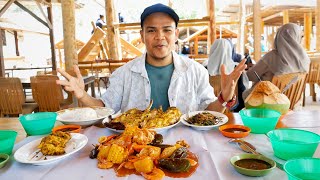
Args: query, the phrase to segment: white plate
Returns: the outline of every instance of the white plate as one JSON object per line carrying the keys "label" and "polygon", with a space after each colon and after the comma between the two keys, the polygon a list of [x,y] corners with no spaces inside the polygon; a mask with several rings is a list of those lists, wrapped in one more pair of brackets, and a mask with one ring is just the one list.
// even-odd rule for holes
{"label": "white plate", "polygon": [[[56,112],[58,113],[57,120],[58,121],[62,122],[64,124],[75,124],[83,126],[89,126],[97,123],[103,119],[114,113],[114,110],[110,108],[102,107],[91,107],[91,109],[92,109],[96,112],[97,118],[87,118],[83,117],[83,118],[80,116],[87,116],[89,115],[85,113],[85,109],[89,109],[87,108],[71,108],[63,110]],[[83,110],[83,115],[82,113]]]}
{"label": "white plate", "polygon": [[[53,163],[67,157],[83,148],[87,143],[88,139],[85,135],[77,133],[71,133],[72,137],[66,145],[65,149],[66,153],[62,155],[52,156],[43,156],[41,152],[36,155],[36,152],[38,152],[38,146],[43,138],[41,138],[33,141],[26,144],[17,150],[14,155],[15,160],[21,163],[24,163],[36,165],[46,165],[52,163]],[[46,157],[46,160],[44,160],[44,157]]]}
{"label": "white plate", "polygon": [[[193,128],[197,130],[209,130],[222,125],[228,122],[228,117],[225,115],[221,113],[213,111],[193,111],[195,112],[190,112],[181,116],[180,121],[184,124]],[[218,117],[222,117],[222,121],[215,125],[205,126],[200,126],[188,123],[186,120],[190,117],[191,117],[199,113],[204,113],[202,112],[207,112],[212,114],[213,115]]]}
{"label": "white plate", "polygon": [[[178,125],[181,119],[179,119],[176,123],[169,126],[164,127],[160,128],[149,129],[152,130],[153,130],[157,132],[158,133],[164,132],[165,131],[177,125],[177,123]],[[118,133],[121,133],[125,130],[119,130],[107,127],[106,128],[110,130]],[[102,122],[103,126],[104,124],[105,123],[110,121],[110,120],[109,116],[108,118],[107,116]],[[122,113],[118,113],[113,115],[112,114],[112,118],[115,118],[120,116],[121,114]]]}

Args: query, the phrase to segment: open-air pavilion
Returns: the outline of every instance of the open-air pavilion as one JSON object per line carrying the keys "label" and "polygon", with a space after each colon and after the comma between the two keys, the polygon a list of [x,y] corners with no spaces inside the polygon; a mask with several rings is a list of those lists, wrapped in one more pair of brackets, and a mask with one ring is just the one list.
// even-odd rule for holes
{"label": "open-air pavilion", "polygon": [[[235,162],[244,157],[257,157],[269,166],[270,171],[262,177],[250,177],[250,179],[287,179],[290,175],[299,176],[305,175],[318,180],[320,172],[301,172],[311,164],[300,163],[293,173],[288,175],[286,163],[302,154],[302,161],[319,161],[320,155],[319,141],[320,123],[319,87],[320,81],[320,0],[297,0],[287,1],[265,0],[232,0],[228,1],[212,0],[192,1],[193,5],[203,5],[201,13],[194,11],[190,17],[182,13],[178,26],[180,32],[176,45],[177,58],[194,65],[195,71],[189,74],[185,70],[172,75],[169,84],[176,83],[180,87],[179,91],[168,88],[167,99],[169,106],[175,106],[172,111],[163,110],[162,106],[153,108],[152,94],[152,83],[148,77],[143,77],[145,81],[135,82],[127,73],[123,73],[119,67],[143,61],[131,61],[146,52],[146,47],[140,37],[141,24],[139,20],[119,22],[119,12],[129,19],[127,11],[133,15],[138,11],[130,6],[133,1],[124,0],[0,0],[0,153],[9,154],[8,163],[1,159],[7,156],[0,156],[0,163],[7,163],[0,170],[0,179],[44,179],[48,180],[65,179],[171,179],[175,178],[200,179],[248,179],[244,172],[239,171]],[[228,107],[237,97],[242,96],[237,85],[235,91],[228,90],[234,95],[230,101],[224,100],[223,75],[209,75],[206,69],[199,65],[208,58],[210,46],[218,39],[223,38],[231,42],[231,46],[236,45],[236,50],[241,56],[247,51],[257,63],[265,53],[261,49],[262,42],[266,45],[268,52],[272,50],[276,32],[283,25],[288,23],[298,24],[303,30],[303,47],[311,61],[309,72],[283,74],[275,76],[269,82],[273,87],[256,94],[251,93],[249,97],[257,96],[254,103],[264,102],[255,110],[247,104],[239,113]],[[19,123],[23,115],[37,115],[41,112],[53,112],[54,119],[52,127],[44,133],[33,134],[25,128],[25,124]],[[30,47],[43,46],[44,48],[30,48],[35,55],[44,51],[50,51],[50,55],[42,59],[46,66],[40,67],[35,64],[24,67],[23,63],[29,60],[24,54],[23,40],[30,34],[47,37],[48,41],[31,41]],[[313,139],[302,135],[285,136],[283,153],[278,154],[270,137],[273,133],[287,129],[312,134],[316,139],[312,143],[304,142]],[[40,140],[65,124],[77,125],[77,133],[65,134],[55,137],[64,143],[63,147]],[[12,142],[13,148],[4,152],[2,143],[3,139],[2,131],[12,130],[17,132],[17,137]],[[102,28],[97,27],[93,19],[98,18],[86,11],[94,3],[97,13],[102,9],[106,24]],[[181,9],[187,10],[183,0],[153,0],[167,5],[177,12]],[[11,14],[25,13],[24,21],[35,20],[41,27],[32,28],[22,25]],[[203,115],[210,114],[210,126],[190,122],[199,112]],[[214,103],[203,109],[197,107],[203,106],[202,99],[197,97],[204,89],[208,90],[209,100]],[[148,104],[146,108],[132,107],[130,111],[121,105],[134,100],[133,107],[143,103]],[[273,112],[274,117],[265,118],[266,114],[250,114],[251,111]],[[59,148],[59,154],[49,154],[43,146],[48,146],[55,150]],[[142,72],[132,68],[132,76],[148,76]],[[78,73],[77,77],[73,71],[74,65],[78,66],[83,79],[84,85]],[[76,36],[85,25],[88,34],[82,37]],[[151,0],[141,0],[135,2],[149,7]],[[300,145],[307,152],[291,153],[298,149],[294,145]],[[59,68],[64,69],[69,75],[62,76],[55,70]],[[245,121],[252,118],[258,124],[258,128]],[[94,16],[90,21],[78,21],[85,16]],[[24,70],[35,70],[35,74],[17,73]],[[76,88],[72,89],[70,82],[60,80],[72,79]],[[188,54],[181,54],[182,47],[188,47]],[[163,140],[155,139],[156,133],[162,133]],[[71,131],[76,126],[67,126],[65,131]],[[40,128],[38,124],[30,127],[34,130]],[[213,105],[221,112],[211,111]],[[7,67],[15,61],[17,66]],[[109,102],[113,98],[122,102]],[[115,79],[121,75],[127,79]],[[276,104],[266,104],[273,100]],[[179,77],[188,77],[180,81]],[[130,126],[130,132],[124,129]],[[198,74],[205,75],[198,79]]]}

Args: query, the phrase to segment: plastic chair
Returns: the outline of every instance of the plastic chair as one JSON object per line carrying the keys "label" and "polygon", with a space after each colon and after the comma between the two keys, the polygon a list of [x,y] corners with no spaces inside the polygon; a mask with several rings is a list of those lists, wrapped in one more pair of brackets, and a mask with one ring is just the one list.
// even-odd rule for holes
{"label": "plastic chair", "polygon": [[275,76],[273,77],[272,82],[274,84],[282,91],[287,84],[294,78],[297,76],[298,76],[298,81],[296,82],[286,91],[284,93],[289,99],[291,103],[290,104],[290,109],[293,110],[295,105],[301,100],[302,95],[305,89],[306,79],[306,74],[308,73],[289,73],[291,74],[287,74]]}
{"label": "plastic chair", "polygon": [[54,112],[59,111],[64,100],[61,86],[56,84],[56,80],[60,79],[55,75],[41,75],[39,76],[34,76],[30,78],[31,82],[32,93],[35,100],[38,103],[39,107],[39,111],[44,112],[42,111]]}
{"label": "plastic chair", "polygon": [[2,117],[5,115],[13,116],[17,116],[20,114],[27,114],[31,113],[37,108],[37,104],[33,103],[25,103],[25,97],[23,89],[21,82],[19,78],[8,78],[0,77],[0,116]]}

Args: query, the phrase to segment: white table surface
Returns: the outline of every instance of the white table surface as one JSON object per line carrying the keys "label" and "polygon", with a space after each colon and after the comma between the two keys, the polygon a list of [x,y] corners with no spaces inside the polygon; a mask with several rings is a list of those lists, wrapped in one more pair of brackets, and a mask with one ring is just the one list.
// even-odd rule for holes
{"label": "white table surface", "polygon": [[[219,179],[224,180],[240,180],[245,179],[270,180],[287,179],[286,173],[280,169],[276,168],[269,174],[263,177],[249,177],[238,173],[231,165],[229,161],[232,156],[244,153],[234,144],[228,142],[229,138],[223,137],[217,128],[209,131],[197,131],[180,124],[164,133],[164,143],[169,144],[173,144],[179,140],[186,140],[190,146],[190,150],[198,155],[199,159],[199,166],[195,173],[187,179],[203,180],[206,179],[215,180]],[[23,180],[34,180],[43,179],[47,180],[82,179],[86,179],[90,180],[97,179],[145,179],[141,176],[131,175],[124,177],[117,177],[113,169],[105,170],[97,168],[97,159],[89,159],[89,151],[93,148],[92,144],[96,144],[99,137],[105,135],[110,135],[114,133],[106,129],[95,127],[90,127],[83,130],[82,133],[87,136],[89,140],[86,146],[76,153],[56,163],[43,166],[38,166],[27,164],[23,164],[15,161],[12,154],[10,161],[4,168],[0,169],[0,180],[12,180],[16,179]],[[244,139],[256,146],[258,152],[275,159],[281,163],[285,162],[274,157],[272,148],[267,136],[263,134],[250,134]],[[23,145],[41,137],[37,136],[28,137],[14,146],[14,152]],[[320,127],[312,128],[298,128],[320,133]],[[318,147],[314,157],[320,157],[320,148]],[[235,114],[235,118],[240,118],[238,114]],[[163,179],[173,179],[168,176]]]}

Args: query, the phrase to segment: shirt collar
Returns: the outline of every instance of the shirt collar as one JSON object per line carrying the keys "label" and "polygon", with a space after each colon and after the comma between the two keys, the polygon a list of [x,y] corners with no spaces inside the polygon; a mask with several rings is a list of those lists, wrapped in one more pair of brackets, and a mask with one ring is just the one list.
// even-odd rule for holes
{"label": "shirt collar", "polygon": [[[190,63],[188,63],[188,59],[186,58],[181,57],[174,51],[172,51],[173,56],[174,70],[175,71],[179,74],[183,73],[183,72],[187,71],[187,70],[190,65]],[[146,59],[146,51],[142,56],[138,57],[137,60],[131,68],[131,71],[138,73],[140,73],[142,76],[147,78],[148,77],[147,72],[145,67]]]}

